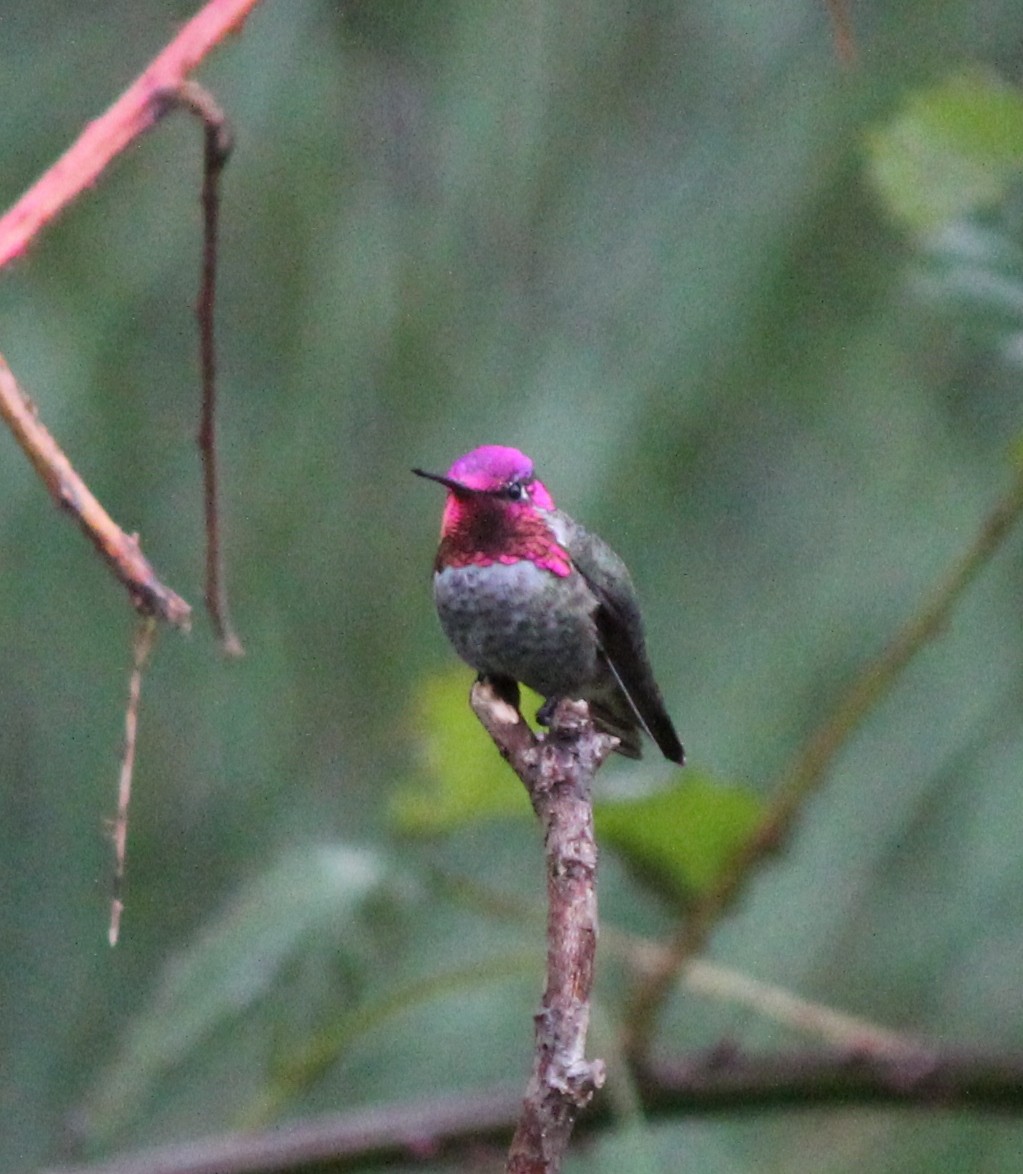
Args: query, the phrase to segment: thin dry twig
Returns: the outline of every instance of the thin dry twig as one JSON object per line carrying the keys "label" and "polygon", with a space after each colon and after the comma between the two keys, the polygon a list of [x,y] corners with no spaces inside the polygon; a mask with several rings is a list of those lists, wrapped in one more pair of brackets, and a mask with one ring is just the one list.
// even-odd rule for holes
{"label": "thin dry twig", "polygon": [[875,660],[868,664],[814,735],[809,738],[774,788],[773,797],[760,823],[713,888],[703,896],[680,925],[657,965],[640,977],[633,992],[625,1020],[629,1027],[625,1047],[639,1069],[647,1062],[658,1013],[684,965],[704,948],[715,926],[748,884],[761,863],[783,845],[807,799],[821,786],[836,758],[869,714],[887,696],[899,674],[925,646],[945,629],[952,611],[972,582],[996,553],[1023,512],[1023,472],[1019,472],[1009,490],[983,522],[972,545],[949,572],[917,614],[912,617]]}
{"label": "thin dry twig", "polygon": [[506,1167],[509,1174],[552,1174],[560,1169],[577,1116],[604,1082],[604,1062],[585,1060],[597,934],[596,868],[597,852],[593,832],[591,790],[594,774],[616,744],[615,739],[594,729],[584,702],[562,701],[557,707],[547,736],[537,740],[516,708],[487,682],[476,682],[470,695],[474,712],[523,783],[544,830],[547,871],[548,910],[546,983],[540,1011],[535,1018],[534,1062]]}
{"label": "thin dry twig", "polygon": [[23,253],[38,233],[86,188],[92,186],[109,163],[137,138],[154,125],[166,110],[166,94],[179,92],[188,75],[228,35],[239,30],[258,0],[210,0],[180,31],[108,110],[85,128],[73,145],[0,219],[0,268]]}
{"label": "thin dry twig", "polygon": [[224,653],[239,657],[245,653],[230,618],[221,536],[216,439],[216,359],[214,325],[218,239],[220,176],[233,148],[233,137],[227,117],[209,92],[195,82],[185,82],[178,90],[167,92],[164,97],[168,107],[178,106],[194,114],[202,123],[204,131],[204,153],[202,198],[204,233],[200,289],[196,305],[196,318],[199,331],[201,383],[202,388],[200,422],[197,438],[203,473],[206,544],[205,600],[208,613]]}
{"label": "thin dry twig", "polygon": [[114,521],[84,483],[54,439],[38,418],[34,405],[22,391],[4,359],[0,355],[0,414],[58,504],[72,514],[117,578],[127,587],[133,605],[142,614],[155,616],[184,629],[189,628],[191,609],[187,603],[159,580],[141,551],[137,536],[126,534]]}
{"label": "thin dry twig", "polygon": [[125,740],[119,780],[117,812],[112,827],[115,861],[108,940],[112,947],[116,945],[119,937],[121,916],[124,908],[123,896],[128,818],[137,738],[138,717],[143,673],[155,640],[157,628],[155,618],[148,616],[139,620],[133,640],[133,661],[129,681],[129,692],[125,715]]}

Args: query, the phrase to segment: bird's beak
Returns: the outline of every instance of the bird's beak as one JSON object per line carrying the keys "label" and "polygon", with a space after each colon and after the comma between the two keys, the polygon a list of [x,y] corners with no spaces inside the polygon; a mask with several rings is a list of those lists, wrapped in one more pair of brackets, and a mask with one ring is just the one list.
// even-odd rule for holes
{"label": "bird's beak", "polygon": [[456,495],[463,496],[471,496],[482,492],[445,476],[426,471],[418,468],[410,470],[416,475],[443,485]]}

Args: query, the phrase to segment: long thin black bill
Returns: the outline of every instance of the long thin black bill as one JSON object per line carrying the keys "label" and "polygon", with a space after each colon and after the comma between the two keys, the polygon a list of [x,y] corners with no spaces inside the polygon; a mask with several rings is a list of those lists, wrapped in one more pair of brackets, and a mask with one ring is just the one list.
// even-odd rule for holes
{"label": "long thin black bill", "polygon": [[485,494],[491,491],[473,488],[445,476],[426,471],[417,467],[410,470],[416,475],[443,485],[453,492],[464,495]]}

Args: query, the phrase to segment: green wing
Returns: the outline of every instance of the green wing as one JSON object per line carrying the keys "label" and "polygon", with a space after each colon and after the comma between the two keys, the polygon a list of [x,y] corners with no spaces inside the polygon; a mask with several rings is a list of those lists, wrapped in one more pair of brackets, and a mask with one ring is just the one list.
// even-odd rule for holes
{"label": "green wing", "polygon": [[683,748],[666,709],[649,661],[635,589],[626,565],[605,542],[574,523],[566,544],[566,549],[598,600],[595,620],[603,654],[636,721],[650,736],[669,760],[682,764],[684,760]]}

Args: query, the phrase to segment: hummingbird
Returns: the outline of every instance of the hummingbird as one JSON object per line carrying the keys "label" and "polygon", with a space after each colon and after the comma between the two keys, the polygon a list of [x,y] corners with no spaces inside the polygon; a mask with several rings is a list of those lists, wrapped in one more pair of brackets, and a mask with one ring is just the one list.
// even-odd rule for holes
{"label": "hummingbird", "polygon": [[666,709],[649,661],[635,589],[625,564],[604,541],[558,509],[544,484],[536,477],[532,460],[515,448],[487,444],[462,455],[443,476],[416,468],[412,472],[447,487],[433,581],[435,602],[442,628],[459,656],[517,706],[519,682],[546,698],[536,718],[547,725],[559,699],[586,700],[595,726],[619,739],[618,752],[632,758],[641,757],[640,730],[649,735],[669,761],[684,764],[684,750]]}

